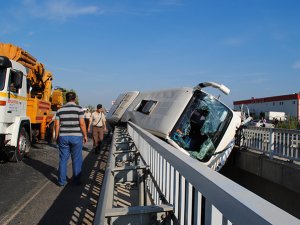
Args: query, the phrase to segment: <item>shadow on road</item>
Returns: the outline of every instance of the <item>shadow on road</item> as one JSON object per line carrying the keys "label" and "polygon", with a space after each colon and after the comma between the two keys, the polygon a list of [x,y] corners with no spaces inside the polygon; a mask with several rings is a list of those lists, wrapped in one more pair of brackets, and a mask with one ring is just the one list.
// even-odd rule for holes
{"label": "shadow on road", "polygon": [[0,151],[0,164],[3,164],[8,162],[8,158],[6,154],[2,151]]}
{"label": "shadow on road", "polygon": [[82,176],[83,185],[77,186],[70,183],[64,187],[62,191],[48,210],[38,224],[42,225],[53,224],[59,225],[70,224],[92,224],[94,219],[98,200],[100,193],[105,171],[108,158],[108,154],[111,140],[110,139],[106,139],[103,144],[102,150],[100,154],[96,155],[92,152],[86,157],[83,163]]}
{"label": "shadow on road", "polygon": [[39,160],[37,160],[33,158],[27,158],[23,160],[23,162],[34,169],[42,174],[50,181],[54,183],[57,183],[57,174],[58,176],[57,168],[54,167],[46,164],[43,162]]}

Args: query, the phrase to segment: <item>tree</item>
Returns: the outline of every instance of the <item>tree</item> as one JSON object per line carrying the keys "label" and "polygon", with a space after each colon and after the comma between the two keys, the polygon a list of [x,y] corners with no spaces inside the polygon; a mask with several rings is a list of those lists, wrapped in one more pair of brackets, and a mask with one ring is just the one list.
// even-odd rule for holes
{"label": "tree", "polygon": [[90,112],[94,111],[94,107],[95,106],[89,105],[85,108],[88,108]]}

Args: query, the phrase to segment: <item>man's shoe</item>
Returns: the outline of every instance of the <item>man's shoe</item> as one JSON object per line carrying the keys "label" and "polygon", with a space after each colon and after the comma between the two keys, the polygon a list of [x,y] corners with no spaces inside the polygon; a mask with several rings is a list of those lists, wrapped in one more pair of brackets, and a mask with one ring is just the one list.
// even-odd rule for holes
{"label": "man's shoe", "polygon": [[62,187],[66,186],[67,183],[58,183],[56,184],[60,187]]}

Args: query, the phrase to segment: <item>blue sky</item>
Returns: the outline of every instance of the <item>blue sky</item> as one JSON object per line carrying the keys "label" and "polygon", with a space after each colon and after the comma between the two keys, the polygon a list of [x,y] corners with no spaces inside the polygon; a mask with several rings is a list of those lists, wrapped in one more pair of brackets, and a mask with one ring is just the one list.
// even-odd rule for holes
{"label": "blue sky", "polygon": [[145,91],[187,86],[194,86],[200,82],[211,81],[222,83],[231,89],[231,94],[222,97],[223,102],[231,106],[233,101],[251,98],[295,93],[300,91],[300,1],[294,0],[146,0],[115,0],[107,1],[94,0],[88,1],[72,0],[11,0],[1,2],[0,33],[0,41],[17,45],[28,51],[47,67],[54,75],[54,85],[77,90],[81,106],[103,104],[109,109],[111,103],[120,93],[134,90]]}

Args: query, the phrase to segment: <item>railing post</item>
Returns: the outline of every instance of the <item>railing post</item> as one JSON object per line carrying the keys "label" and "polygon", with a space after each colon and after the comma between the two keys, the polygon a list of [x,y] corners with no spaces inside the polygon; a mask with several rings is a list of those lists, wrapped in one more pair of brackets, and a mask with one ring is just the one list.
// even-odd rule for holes
{"label": "railing post", "polygon": [[269,134],[269,148],[268,150],[269,154],[269,158],[272,159],[273,157],[274,151],[274,147],[275,133],[273,128],[270,128],[269,131],[270,131]]}
{"label": "railing post", "polygon": [[[142,169],[138,169],[137,172],[139,191],[139,206],[144,206],[145,204],[145,185],[144,174],[144,170]],[[137,165],[141,165],[141,161],[140,157],[141,157],[138,153],[137,159],[138,158],[136,166]]]}
{"label": "railing post", "polygon": [[136,172],[138,172],[139,194],[139,204],[140,206],[144,206],[145,204],[145,189],[144,176],[143,169],[140,169]]}

